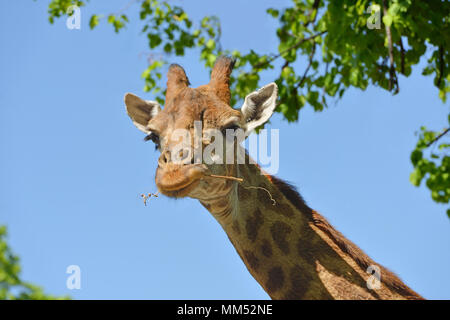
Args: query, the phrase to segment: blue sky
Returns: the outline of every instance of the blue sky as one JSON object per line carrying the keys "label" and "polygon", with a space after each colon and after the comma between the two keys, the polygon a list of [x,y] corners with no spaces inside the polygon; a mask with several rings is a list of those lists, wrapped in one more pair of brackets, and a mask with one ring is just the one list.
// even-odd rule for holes
{"label": "blue sky", "polygon": [[[139,76],[146,66],[145,53],[149,53],[145,37],[140,32],[136,4],[127,10],[132,23],[118,35],[104,21],[92,32],[88,27],[88,19],[92,13],[110,13],[120,10],[128,1],[93,1],[81,11],[81,30],[67,30],[64,18],[51,25],[47,22],[46,6],[48,1],[1,1],[0,6],[0,71],[0,177],[0,223],[9,226],[9,244],[21,258],[24,279],[43,286],[48,293],[84,299],[268,299],[267,295],[251,277],[217,222],[196,200],[152,199],[145,208],[138,194],[156,191],[154,176],[158,154],[126,116],[123,101],[124,92],[133,92],[150,100],[153,96],[142,93],[143,83]],[[364,91],[352,90],[322,113],[314,113],[309,107],[302,110],[299,123],[289,124],[276,114],[268,127],[280,129],[280,169],[278,175],[296,185],[310,206],[323,214],[339,230],[378,262],[395,272],[410,286],[425,297],[439,299],[450,298],[450,222],[443,206],[433,202],[426,187],[414,188],[408,180],[412,168],[408,157],[416,142],[415,132],[422,125],[439,130],[445,127],[449,108],[440,101],[430,78],[423,78],[417,67],[409,79],[400,77],[401,94],[394,96],[376,87]],[[206,14],[217,14],[222,22],[223,48],[275,52],[278,42],[274,31],[277,23],[264,12],[270,6],[280,8],[291,2],[286,0],[242,1],[214,1],[181,1],[196,22]],[[186,57],[169,59],[184,66],[194,87],[206,83],[209,73],[198,59],[197,51],[189,51]],[[65,269],[72,264],[81,266],[81,290],[67,290]],[[267,73],[260,85],[274,81],[275,74]]]}

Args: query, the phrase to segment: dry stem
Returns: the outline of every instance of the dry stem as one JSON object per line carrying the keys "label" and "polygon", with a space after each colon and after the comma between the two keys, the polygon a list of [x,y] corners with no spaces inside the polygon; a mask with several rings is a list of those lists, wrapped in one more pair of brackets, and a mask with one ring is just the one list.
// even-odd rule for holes
{"label": "dry stem", "polygon": [[241,182],[245,181],[241,178],[239,178],[231,176],[226,176],[216,175],[210,174],[212,175],[207,175],[209,176],[217,178],[227,179],[236,181]]}
{"label": "dry stem", "polygon": [[[226,179],[236,181],[242,183],[245,181],[243,180],[245,179],[231,176],[226,176],[209,174],[208,176],[216,178]],[[243,188],[248,189],[260,189],[265,191],[269,195],[270,199],[273,203],[273,205],[277,205],[275,200],[272,196],[270,192],[270,191],[263,187],[257,186],[242,186]],[[149,193],[147,194],[149,195],[141,194],[142,199],[143,197],[144,204],[146,207],[148,199],[153,196],[154,197],[158,197],[158,192],[153,194]]]}
{"label": "dry stem", "polygon": [[[267,192],[270,198],[273,203],[273,205],[276,205],[276,201],[273,198],[270,192],[270,191],[263,187],[255,186],[243,186],[243,188],[248,189],[259,189],[263,190]],[[212,175],[210,175],[208,176],[219,178],[232,180],[237,181],[241,183],[245,180],[244,179],[231,176]]]}

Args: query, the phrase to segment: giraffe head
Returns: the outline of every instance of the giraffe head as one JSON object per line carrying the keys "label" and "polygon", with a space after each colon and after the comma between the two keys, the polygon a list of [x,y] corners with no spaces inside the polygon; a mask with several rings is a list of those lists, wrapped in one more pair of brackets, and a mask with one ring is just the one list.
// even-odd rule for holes
{"label": "giraffe head", "polygon": [[[146,140],[152,140],[161,154],[159,158],[155,179],[160,192],[171,197],[191,197],[201,199],[220,196],[222,192],[230,188],[232,182],[210,177],[209,174],[224,175],[231,174],[238,155],[239,141],[234,140],[233,132],[241,142],[255,128],[267,121],[271,116],[276,105],[277,87],[273,82],[246,96],[244,104],[240,110],[234,109],[230,106],[230,94],[229,81],[234,62],[231,58],[219,57],[214,65],[209,84],[195,88],[189,87],[189,81],[183,68],[175,64],[170,66],[167,77],[167,86],[164,109],[156,101],[146,101],[130,93],[125,94],[125,101],[127,112],[136,127],[147,134]],[[234,143],[228,144],[231,139]]]}

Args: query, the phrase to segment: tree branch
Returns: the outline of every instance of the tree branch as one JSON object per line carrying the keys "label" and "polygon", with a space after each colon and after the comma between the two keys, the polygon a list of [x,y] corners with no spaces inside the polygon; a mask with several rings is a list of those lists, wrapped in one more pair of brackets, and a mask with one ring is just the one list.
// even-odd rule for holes
{"label": "tree branch", "polygon": [[425,146],[429,147],[430,146],[441,138],[450,131],[450,128],[448,128],[445,130],[434,139]]}
{"label": "tree branch", "polygon": [[404,66],[405,68],[405,49],[404,51],[403,43],[401,37],[400,38],[399,43],[401,55],[401,71],[400,71],[403,75],[405,71]]}
{"label": "tree branch", "polygon": [[[399,90],[397,78],[395,71],[394,60],[393,51],[392,36],[390,26],[389,26],[385,24],[385,28],[388,41],[388,48],[390,64],[389,77],[389,90],[390,92],[393,88],[394,82],[396,83],[396,87],[397,87],[395,92],[396,94]],[[386,16],[388,8],[387,4],[387,0],[383,0],[383,15]]]}
{"label": "tree branch", "polygon": [[437,85],[440,90],[440,88],[443,76],[444,70],[444,50],[442,44],[439,48],[439,72],[439,76],[437,80]]}
{"label": "tree branch", "polygon": [[[312,6],[312,8],[308,15],[308,20],[306,24],[304,25],[305,29],[310,23],[314,23],[316,19],[317,15],[317,11],[319,7],[320,3],[320,0],[315,0]],[[313,15],[313,17],[311,20],[311,15]]]}
{"label": "tree branch", "polygon": [[255,69],[263,66],[272,62],[291,50],[298,48],[301,45],[305,42],[311,40],[315,39],[317,37],[322,35],[326,33],[328,31],[323,31],[319,33],[318,33],[306,38],[301,39],[290,47],[284,50],[266,61],[259,63],[252,67]]}
{"label": "tree branch", "polygon": [[307,74],[308,73],[311,66],[312,66],[314,54],[315,54],[316,43],[315,42],[311,52],[309,56],[309,63],[300,81],[295,87],[296,90],[298,90],[303,84],[306,78]]}

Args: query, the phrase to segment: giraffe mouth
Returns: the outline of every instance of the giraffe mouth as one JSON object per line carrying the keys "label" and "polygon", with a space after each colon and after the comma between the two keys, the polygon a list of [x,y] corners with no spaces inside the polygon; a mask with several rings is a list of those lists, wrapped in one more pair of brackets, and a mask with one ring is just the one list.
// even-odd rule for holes
{"label": "giraffe mouth", "polygon": [[205,166],[201,165],[176,165],[170,164],[162,168],[158,167],[156,174],[156,184],[160,192],[165,195],[171,197],[179,198],[188,196],[190,192],[196,188],[207,170]]}

